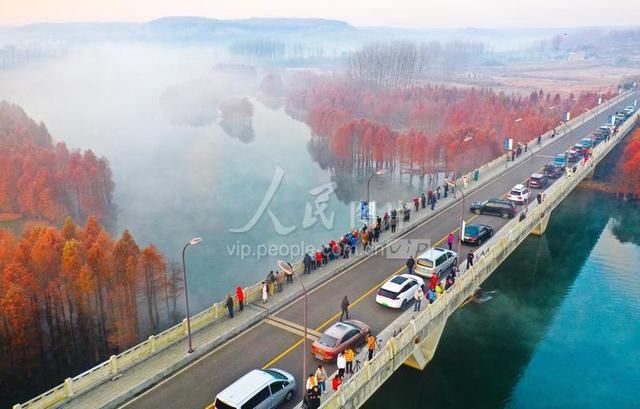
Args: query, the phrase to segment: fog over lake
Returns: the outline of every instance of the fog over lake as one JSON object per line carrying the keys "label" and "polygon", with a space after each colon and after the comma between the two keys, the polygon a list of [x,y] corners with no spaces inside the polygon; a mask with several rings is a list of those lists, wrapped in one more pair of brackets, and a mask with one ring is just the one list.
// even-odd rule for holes
{"label": "fog over lake", "polygon": [[[325,215],[334,216],[333,224],[313,212],[321,192],[332,181],[332,174],[313,160],[309,141],[313,138],[307,125],[290,117],[284,110],[284,101],[261,102],[257,85],[266,72],[259,68],[253,82],[242,76],[217,73],[214,68],[225,61],[222,53],[212,48],[150,45],[103,44],[98,46],[75,48],[59,58],[0,72],[0,98],[19,104],[35,120],[44,122],[56,141],[64,141],[71,148],[89,149],[108,158],[116,185],[117,225],[113,230],[117,236],[127,227],[141,246],[153,242],[171,259],[179,262],[183,245],[194,236],[203,236],[203,243],[188,250],[189,287],[195,310],[201,310],[240,284],[249,285],[263,278],[279,258],[295,261],[301,257],[274,256],[260,259],[229,254],[235,244],[249,244],[254,250],[258,244],[290,245],[304,243],[316,246],[344,233],[352,220],[350,202],[343,198],[365,199],[366,177],[362,177],[353,184],[338,181],[337,190],[342,192],[342,201],[331,193]],[[279,171],[282,178],[267,208],[284,228],[296,228],[287,235],[279,234],[269,213],[265,212],[248,232],[234,233],[230,229],[241,230],[253,217]],[[372,184],[372,197],[379,201],[411,197],[409,186],[376,179]],[[252,111],[252,117],[224,122],[217,106],[226,102]],[[305,218],[307,203],[312,212]]]}

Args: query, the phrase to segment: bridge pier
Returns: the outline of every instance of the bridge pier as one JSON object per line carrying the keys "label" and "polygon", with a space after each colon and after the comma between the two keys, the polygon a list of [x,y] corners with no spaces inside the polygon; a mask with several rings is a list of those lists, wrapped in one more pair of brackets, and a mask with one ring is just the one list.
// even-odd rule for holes
{"label": "bridge pier", "polygon": [[446,319],[424,340],[419,340],[417,337],[414,343],[414,349],[411,355],[403,364],[416,369],[423,370],[426,366],[433,358],[446,324]]}
{"label": "bridge pier", "polygon": [[545,232],[550,218],[551,213],[550,211],[542,214],[540,222],[535,226],[531,232],[531,234],[538,236],[542,236]]}

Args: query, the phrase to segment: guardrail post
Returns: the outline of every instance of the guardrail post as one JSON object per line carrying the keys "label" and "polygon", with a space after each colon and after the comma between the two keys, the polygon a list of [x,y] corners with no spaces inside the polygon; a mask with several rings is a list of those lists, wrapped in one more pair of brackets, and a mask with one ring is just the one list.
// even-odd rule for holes
{"label": "guardrail post", "polygon": [[182,322],[183,331],[183,335],[187,335],[188,331],[187,320],[185,317]]}
{"label": "guardrail post", "polygon": [[114,375],[118,373],[117,357],[115,355],[111,355],[109,359],[110,369],[111,374]]}
{"label": "guardrail post", "polygon": [[156,339],[155,335],[151,335],[148,339],[150,348],[149,349],[150,353],[154,353],[156,348]]}
{"label": "guardrail post", "polygon": [[67,397],[70,398],[74,396],[73,385],[73,380],[70,378],[66,378],[64,382],[65,392]]}
{"label": "guardrail post", "polygon": [[364,362],[364,369],[367,381],[369,381],[371,380],[370,361],[368,360]]}

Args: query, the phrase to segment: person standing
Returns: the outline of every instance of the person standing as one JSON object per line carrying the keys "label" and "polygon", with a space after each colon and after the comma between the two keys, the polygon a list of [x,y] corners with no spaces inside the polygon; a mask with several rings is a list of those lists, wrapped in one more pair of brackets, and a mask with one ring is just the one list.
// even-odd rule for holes
{"label": "person standing", "polygon": [[432,211],[436,208],[435,207],[437,201],[436,194],[434,193],[431,199],[431,209]]}
{"label": "person standing", "polygon": [[267,281],[263,281],[262,286],[262,299],[263,303],[266,303],[268,299],[268,286],[266,282]]}
{"label": "person standing", "polygon": [[308,396],[308,403],[309,401],[308,409],[316,409],[320,408],[321,402],[320,396],[321,394],[320,390],[318,386],[315,386],[309,391]]}
{"label": "person standing", "polygon": [[322,364],[319,364],[317,369],[315,373],[315,376],[319,389],[321,393],[326,393],[326,386],[327,374]]}
{"label": "person standing", "polygon": [[389,229],[389,221],[390,217],[388,212],[385,212],[383,219],[383,224],[385,232],[386,231]]}
{"label": "person standing", "polygon": [[408,274],[413,274],[414,266],[415,266],[415,262],[414,258],[410,256],[407,261],[406,264]]}
{"label": "person standing", "polygon": [[449,233],[448,237],[447,235],[447,239],[448,249],[451,250],[452,250],[452,248],[455,238],[453,233]]}
{"label": "person standing", "polygon": [[468,269],[473,266],[475,256],[472,251],[469,251],[467,255],[467,260],[466,269]]}
{"label": "person standing", "polygon": [[306,252],[303,260],[304,268],[304,274],[310,274],[311,272],[311,267],[313,262],[311,256],[307,253]]}
{"label": "person standing", "polygon": [[421,206],[424,210],[425,209],[426,203],[426,196],[424,192],[422,192],[421,195]]}
{"label": "person standing", "polygon": [[307,392],[310,392],[313,388],[317,386],[317,381],[315,377],[314,373],[310,373],[306,381],[306,388]]}
{"label": "person standing", "polygon": [[323,257],[321,252],[318,249],[315,254],[316,268],[320,268],[321,266]]}
{"label": "person standing", "polygon": [[226,306],[228,309],[229,314],[229,318],[234,318],[234,305],[233,300],[230,294],[227,294],[226,301]]}
{"label": "person standing", "polygon": [[346,317],[346,319],[349,319],[349,312],[348,310],[350,303],[346,295],[345,295],[341,303],[341,310],[340,321],[343,321],[343,317],[347,316]]}
{"label": "person standing", "polygon": [[391,229],[391,233],[395,233],[396,229],[397,221],[397,216],[394,216],[392,215],[390,223]]}
{"label": "person standing", "polygon": [[285,280],[285,273],[283,272],[278,272],[276,276],[276,280],[277,284],[278,292],[282,292],[283,290],[283,284]]}
{"label": "person standing", "polygon": [[436,200],[440,200],[441,196],[441,187],[439,186],[437,186],[436,191]]}
{"label": "person standing", "polygon": [[424,295],[423,291],[421,287],[418,287],[414,296],[415,301],[414,306],[414,312],[416,311],[420,311],[421,306],[421,302],[424,296]]}
{"label": "person standing", "polygon": [[431,289],[435,290],[435,288],[438,282],[438,278],[437,274],[433,274],[429,280],[429,285],[427,286]]}
{"label": "person standing", "polygon": [[236,289],[236,297],[238,301],[239,307],[239,311],[243,311],[244,307],[245,294],[243,289],[239,286]]}
{"label": "person standing", "polygon": [[346,360],[344,355],[342,352],[338,354],[337,358],[337,362],[336,362],[338,370],[338,377],[342,379],[344,377],[346,365]]}
{"label": "person standing", "polygon": [[353,373],[353,368],[354,352],[349,346],[345,351],[345,355],[346,367],[345,369],[346,373],[352,375]]}
{"label": "person standing", "polygon": [[447,198],[449,189],[449,187],[448,183],[445,183],[443,187],[444,193],[444,198]]}
{"label": "person standing", "polygon": [[375,348],[376,340],[374,336],[370,334],[367,340],[368,356],[368,360],[371,361],[373,357]]}

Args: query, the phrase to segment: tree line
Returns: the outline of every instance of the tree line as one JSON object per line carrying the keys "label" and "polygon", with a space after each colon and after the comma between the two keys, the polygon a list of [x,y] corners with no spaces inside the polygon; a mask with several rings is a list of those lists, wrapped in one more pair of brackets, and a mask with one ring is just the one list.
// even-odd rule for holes
{"label": "tree line", "polygon": [[112,196],[114,187],[108,162],[104,157],[98,158],[90,149],[83,152],[76,150],[70,151],[64,143],[53,144],[51,136],[43,123],[37,124],[18,106],[2,101],[0,105],[0,213],[19,213],[29,218],[61,223],[67,215],[71,215],[74,219],[83,220],[92,215],[102,221],[109,221],[112,209]]}
{"label": "tree line", "polygon": [[[360,169],[381,168],[400,168],[412,174],[426,175],[452,171],[454,163],[466,172],[498,156],[503,151],[502,146],[505,137],[513,138],[516,143],[525,143],[557,126],[563,112],[570,111],[577,115],[596,105],[599,93],[585,93],[577,97],[571,94],[564,98],[557,94],[553,96],[540,90],[527,96],[513,94],[497,93],[489,89],[464,89],[430,85],[417,87],[388,89],[360,86],[350,81],[328,80],[306,88],[300,88],[289,93],[288,102],[292,110],[306,112],[305,120],[316,135],[329,140],[328,148],[335,159],[335,166],[360,173]],[[461,144],[466,137],[472,138],[469,143]],[[610,99],[612,93],[601,95]]]}

